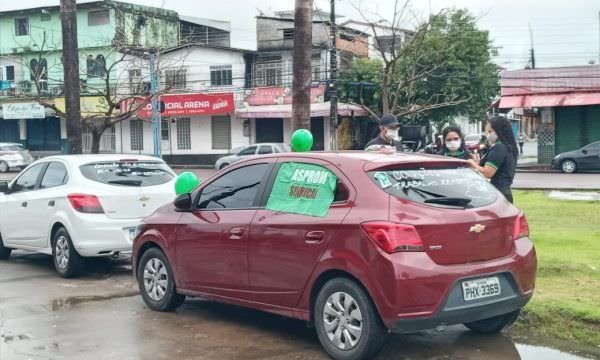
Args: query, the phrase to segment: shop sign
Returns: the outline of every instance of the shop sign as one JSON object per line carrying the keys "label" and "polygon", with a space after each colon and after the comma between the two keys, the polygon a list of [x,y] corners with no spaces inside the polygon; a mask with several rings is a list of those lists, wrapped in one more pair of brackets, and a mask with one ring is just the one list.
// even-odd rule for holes
{"label": "shop sign", "polygon": [[38,103],[32,102],[26,103],[4,103],[2,106],[4,119],[24,119],[45,118],[45,108]]}

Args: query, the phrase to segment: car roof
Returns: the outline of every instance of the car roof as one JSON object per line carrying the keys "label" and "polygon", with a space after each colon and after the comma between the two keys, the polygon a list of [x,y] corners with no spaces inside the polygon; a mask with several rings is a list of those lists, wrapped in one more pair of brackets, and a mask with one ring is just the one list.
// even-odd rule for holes
{"label": "car roof", "polygon": [[62,160],[75,165],[81,165],[94,162],[121,161],[125,160],[132,161],[152,161],[163,162],[163,160],[159,158],[147,155],[127,154],[84,154],[80,155],[59,155],[44,157],[42,161]]}
{"label": "car roof", "polygon": [[[261,156],[261,159],[274,159],[297,158],[302,158],[327,161],[336,164],[347,162],[361,162],[366,172],[368,171],[389,166],[403,164],[422,164],[426,163],[433,164],[441,164],[454,165],[467,163],[463,160],[443,156],[420,153],[407,153],[399,152],[391,154],[387,154],[363,151],[332,151],[328,152],[297,152],[273,154]],[[256,158],[241,161],[241,163],[248,161],[256,160]]]}

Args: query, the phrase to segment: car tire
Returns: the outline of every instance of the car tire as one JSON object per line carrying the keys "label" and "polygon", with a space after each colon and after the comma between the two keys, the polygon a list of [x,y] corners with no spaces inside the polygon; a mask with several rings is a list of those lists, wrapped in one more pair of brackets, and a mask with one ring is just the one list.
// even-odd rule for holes
{"label": "car tire", "polygon": [[52,243],[52,254],[54,266],[59,275],[64,278],[73,278],[78,276],[84,268],[84,259],[79,255],[74,247],[69,234],[65,228],[59,228],[54,235]]}
{"label": "car tire", "polygon": [[227,163],[223,163],[225,164],[220,165],[219,170],[221,170],[230,165]]}
{"label": "car tire", "polygon": [[387,330],[382,323],[374,305],[364,289],[353,281],[345,278],[337,278],[329,281],[320,289],[315,302],[313,320],[319,340],[321,344],[330,357],[337,360],[350,360],[371,359],[381,350],[386,338]]}
{"label": "car tire", "polygon": [[516,321],[520,314],[521,309],[505,314],[486,319],[481,320],[463,324],[472,331],[483,334],[497,334],[505,328],[511,325]]}
{"label": "car tire", "polygon": [[185,296],[177,293],[172,269],[166,256],[160,249],[153,247],[144,252],[141,257],[137,271],[137,279],[140,292],[145,303],[150,309],[157,311],[165,312],[174,310],[183,304],[185,300]]}
{"label": "car tire", "polygon": [[0,260],[5,260],[9,258],[11,254],[12,250],[12,248],[8,248],[4,246],[3,241],[1,235],[0,238]]}
{"label": "car tire", "polygon": [[6,161],[0,161],[0,173],[5,173],[9,171],[11,169]]}
{"label": "car tire", "polygon": [[577,165],[575,161],[573,160],[568,159],[563,161],[562,161],[560,166],[563,173],[575,173],[577,170]]}

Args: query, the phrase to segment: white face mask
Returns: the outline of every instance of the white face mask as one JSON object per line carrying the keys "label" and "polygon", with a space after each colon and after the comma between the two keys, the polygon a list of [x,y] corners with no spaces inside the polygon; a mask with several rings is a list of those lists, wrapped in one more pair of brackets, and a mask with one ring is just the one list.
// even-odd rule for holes
{"label": "white face mask", "polygon": [[398,130],[391,129],[387,129],[386,132],[386,136],[391,139],[395,141],[398,141],[399,137],[398,132]]}
{"label": "white face mask", "polygon": [[446,146],[449,150],[453,151],[457,151],[460,148],[461,144],[461,140],[456,140],[452,141],[446,142]]}
{"label": "white face mask", "polygon": [[498,138],[497,134],[494,132],[490,132],[492,133],[488,133],[487,138],[488,141],[493,144],[497,142]]}

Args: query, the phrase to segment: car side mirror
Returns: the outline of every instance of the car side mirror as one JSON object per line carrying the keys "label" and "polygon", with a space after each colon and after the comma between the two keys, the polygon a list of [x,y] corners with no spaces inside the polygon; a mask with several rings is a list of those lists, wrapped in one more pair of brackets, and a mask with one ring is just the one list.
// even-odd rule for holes
{"label": "car side mirror", "polygon": [[190,193],[186,193],[177,196],[174,201],[174,205],[176,209],[176,211],[183,212],[191,211],[192,203],[192,198]]}
{"label": "car side mirror", "polygon": [[9,184],[7,181],[1,181],[0,184],[0,193],[6,194],[9,193],[10,189]]}
{"label": "car side mirror", "polygon": [[588,151],[584,149],[583,151],[582,149],[582,153],[584,154],[588,154]]}

